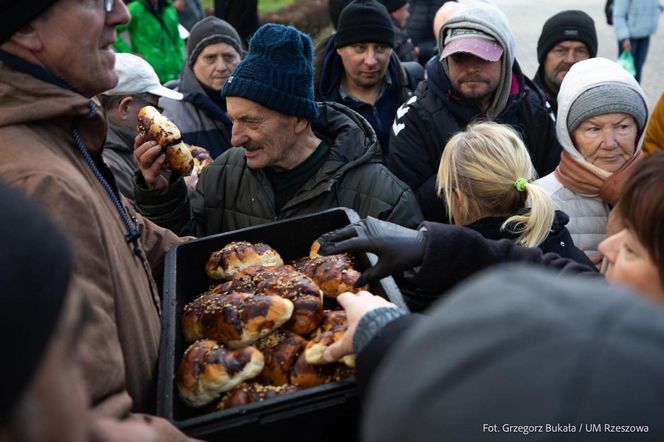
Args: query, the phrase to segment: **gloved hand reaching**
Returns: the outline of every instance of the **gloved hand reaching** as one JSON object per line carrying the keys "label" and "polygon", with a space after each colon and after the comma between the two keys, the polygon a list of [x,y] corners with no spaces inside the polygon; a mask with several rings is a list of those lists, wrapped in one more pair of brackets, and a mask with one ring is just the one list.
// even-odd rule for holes
{"label": "gloved hand reaching", "polygon": [[319,254],[326,255],[348,252],[369,252],[378,255],[378,263],[365,271],[356,283],[356,287],[360,287],[371,281],[377,280],[388,276],[420,265],[424,256],[426,243],[426,229],[414,230],[399,225],[369,217],[360,221],[325,234],[318,239],[320,245]]}

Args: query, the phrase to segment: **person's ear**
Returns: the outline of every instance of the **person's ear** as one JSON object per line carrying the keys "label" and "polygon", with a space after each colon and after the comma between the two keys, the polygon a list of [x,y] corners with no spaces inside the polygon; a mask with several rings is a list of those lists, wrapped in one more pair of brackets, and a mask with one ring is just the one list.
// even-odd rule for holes
{"label": "person's ear", "polygon": [[454,188],[454,207],[450,208],[454,219],[454,223],[460,225],[465,225],[475,221],[475,220],[480,219],[475,215],[478,209],[476,204],[468,195],[458,188]]}
{"label": "person's ear", "polygon": [[118,103],[117,108],[118,114],[121,119],[126,120],[136,116],[131,115],[132,112],[137,112],[131,106],[137,101],[131,96],[126,96]]}
{"label": "person's ear", "polygon": [[34,27],[30,23],[13,34],[10,39],[12,42],[27,50],[31,52],[37,52],[42,50],[44,46],[39,34]]}
{"label": "person's ear", "polygon": [[301,134],[308,127],[310,123],[309,120],[303,117],[299,116],[295,116],[294,119],[294,132],[297,134]]}

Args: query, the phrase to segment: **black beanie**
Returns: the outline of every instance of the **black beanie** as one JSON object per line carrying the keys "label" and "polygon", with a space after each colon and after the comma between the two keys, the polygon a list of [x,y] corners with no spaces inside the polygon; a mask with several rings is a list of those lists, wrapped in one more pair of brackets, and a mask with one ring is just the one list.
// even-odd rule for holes
{"label": "black beanie", "polygon": [[50,220],[47,213],[23,195],[20,191],[0,182],[0,269],[0,334],[3,340],[4,359],[0,366],[0,427],[10,418],[14,408],[32,381],[56,328],[67,290],[72,266],[72,260],[69,246],[63,234]]}
{"label": "black beanie", "polygon": [[335,49],[358,43],[380,43],[394,48],[395,35],[390,16],[385,6],[375,0],[354,0],[343,9],[339,18],[337,32],[335,35]]}
{"label": "black beanie", "polygon": [[339,17],[342,11],[352,0],[329,0],[328,5],[328,12],[333,26],[335,30],[338,28]]}
{"label": "black beanie", "polygon": [[23,27],[57,1],[55,0],[32,0],[25,2],[13,0],[0,0],[0,11],[2,11],[2,15],[0,19],[0,44],[9,39],[12,35]]}
{"label": "black beanie", "polygon": [[593,19],[585,12],[578,10],[567,10],[556,14],[548,19],[543,26],[537,45],[537,51],[538,61],[541,65],[549,50],[559,42],[568,40],[575,41],[579,41],[585,44],[592,58],[596,56],[598,44],[597,39],[597,35]]}
{"label": "black beanie", "polygon": [[382,3],[390,14],[398,10],[408,3],[408,1],[406,0],[380,0],[380,3]]}
{"label": "black beanie", "polygon": [[237,51],[239,55],[243,56],[242,41],[234,27],[227,22],[214,16],[209,16],[197,22],[192,28],[187,43],[187,47],[188,61],[192,67],[203,49],[209,45],[223,42],[230,45]]}

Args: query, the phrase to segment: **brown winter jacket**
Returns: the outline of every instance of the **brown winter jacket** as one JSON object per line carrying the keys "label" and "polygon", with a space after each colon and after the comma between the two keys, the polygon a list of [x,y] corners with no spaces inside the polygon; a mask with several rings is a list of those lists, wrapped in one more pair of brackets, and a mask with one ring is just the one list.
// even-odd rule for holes
{"label": "brown winter jacket", "polygon": [[[71,289],[81,291],[92,306],[91,322],[83,337],[83,355],[84,373],[92,404],[103,415],[124,418],[131,412],[154,413],[156,373],[160,334],[160,298],[155,281],[161,281],[164,254],[172,245],[183,240],[143,218],[128,206],[129,213],[137,219],[143,247],[149,266],[142,263],[125,239],[126,229],[110,199],[75,146],[71,130],[72,123],[78,119],[79,130],[93,158],[99,159],[106,132],[106,123],[99,112],[88,118],[90,100],[78,94],[12,69],[0,61],[0,176],[12,185],[21,188],[45,207],[52,217],[68,235],[75,253],[75,266]],[[184,436],[164,419],[150,418],[161,440],[187,440]]]}

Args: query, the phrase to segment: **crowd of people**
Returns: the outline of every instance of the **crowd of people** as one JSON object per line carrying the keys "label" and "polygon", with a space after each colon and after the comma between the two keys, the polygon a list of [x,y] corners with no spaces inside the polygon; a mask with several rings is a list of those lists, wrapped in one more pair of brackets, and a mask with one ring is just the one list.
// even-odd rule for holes
{"label": "crowd of people", "polygon": [[[22,5],[4,1],[0,45],[0,191],[3,276],[0,280],[0,323],[17,363],[5,364],[0,412],[0,441],[69,440],[193,440],[155,413],[157,364],[161,331],[161,288],[166,253],[175,245],[192,239],[344,206],[355,211],[363,220],[319,237],[321,254],[372,252],[379,261],[361,274],[357,287],[392,275],[400,283],[410,313],[366,291],[337,298],[348,314],[348,332],[324,354],[330,362],[354,351],[363,409],[361,440],[483,440],[489,431],[508,441],[514,434],[502,424],[570,424],[579,432],[587,422],[648,429],[632,438],[663,439],[664,282],[664,92],[652,114],[638,80],[661,9],[657,1],[616,0],[613,13],[619,50],[632,52],[638,69],[634,77],[614,61],[597,57],[598,42],[594,21],[584,10],[559,11],[545,22],[536,46],[539,68],[531,80],[515,60],[516,42],[506,15],[490,0],[329,0],[329,12],[335,31],[316,46],[310,36],[289,25],[257,23],[256,2],[216,1],[216,16],[206,16],[197,0],[41,0]],[[183,177],[169,169],[162,147],[136,132],[138,111],[148,105],[158,108],[181,129],[183,141],[206,149],[213,161],[199,176]]]}

